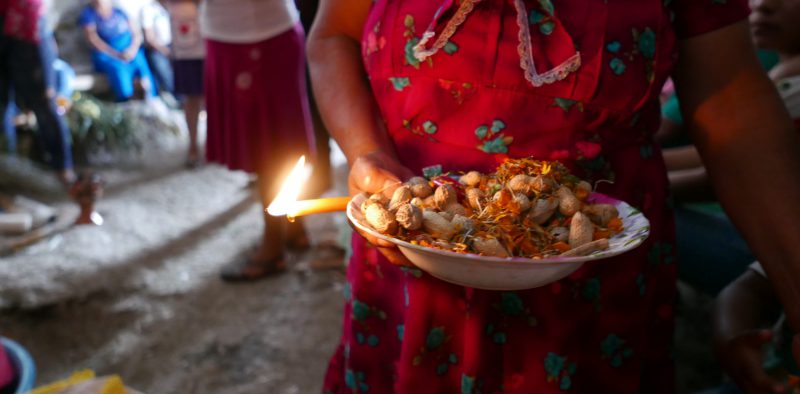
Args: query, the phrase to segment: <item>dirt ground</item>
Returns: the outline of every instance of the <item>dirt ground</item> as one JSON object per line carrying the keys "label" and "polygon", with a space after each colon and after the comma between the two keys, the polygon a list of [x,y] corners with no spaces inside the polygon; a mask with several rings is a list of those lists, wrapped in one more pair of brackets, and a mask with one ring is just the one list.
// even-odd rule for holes
{"label": "dirt ground", "polygon": [[[226,393],[319,393],[326,365],[340,335],[344,258],[325,246],[291,256],[290,269],[281,275],[257,283],[233,285],[218,280],[219,267],[243,257],[255,246],[261,227],[260,211],[246,175],[210,165],[194,171],[183,170],[179,151],[158,152],[135,166],[103,168],[109,191],[98,206],[106,221],[102,227],[73,228],[0,260],[0,334],[15,339],[28,348],[37,362],[39,384],[51,382],[88,367],[100,374],[119,374],[127,384],[147,394]],[[680,393],[690,393],[717,383],[720,377],[707,345],[709,299],[683,288],[675,352],[679,368]],[[69,203],[46,172],[27,163],[1,158],[0,163],[0,186],[61,207]],[[342,214],[321,215],[308,223],[315,245],[333,245],[347,238]],[[344,168],[339,160],[332,194],[343,193]]]}

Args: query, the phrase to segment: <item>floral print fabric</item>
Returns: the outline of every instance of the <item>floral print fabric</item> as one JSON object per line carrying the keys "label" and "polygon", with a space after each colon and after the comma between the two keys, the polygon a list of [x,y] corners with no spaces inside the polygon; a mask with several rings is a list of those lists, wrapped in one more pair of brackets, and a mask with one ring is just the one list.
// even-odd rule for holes
{"label": "floral print fabric", "polygon": [[433,17],[443,3],[418,0],[377,0],[364,29],[363,61],[383,118],[402,162],[417,173],[438,165],[447,170],[491,171],[505,157],[531,156],[562,161],[579,176],[597,183],[598,191],[626,201],[643,211],[651,222],[651,236],[642,246],[620,257],[589,263],[564,280],[537,289],[509,292],[470,289],[440,281],[415,268],[392,266],[356,235],[350,263],[341,343],[329,366],[324,389],[325,393],[638,393],[673,393],[673,367],[670,357],[675,289],[674,232],[667,196],[667,178],[660,152],[651,138],[659,123],[658,93],[676,62],[676,40],[716,29],[747,17],[746,4],[741,0],[526,0],[524,14],[530,33],[530,52],[540,73],[577,49],[581,57],[581,67],[560,81],[536,87],[527,81],[520,65],[519,13],[514,0],[480,0],[440,51],[419,61],[413,50],[433,20],[433,31],[440,33],[451,18],[458,17],[459,1],[445,1],[438,18]]}

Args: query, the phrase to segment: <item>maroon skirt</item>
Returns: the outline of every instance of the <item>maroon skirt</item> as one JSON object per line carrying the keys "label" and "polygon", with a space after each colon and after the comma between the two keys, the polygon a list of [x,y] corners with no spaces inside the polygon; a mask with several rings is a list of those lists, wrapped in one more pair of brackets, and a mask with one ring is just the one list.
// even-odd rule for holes
{"label": "maroon skirt", "polygon": [[206,40],[205,80],[207,119],[207,160],[228,166],[228,168],[261,174],[272,172],[293,164],[301,154],[310,154],[314,148],[314,136],[308,101],[305,74],[304,31],[299,23],[293,28],[277,36],[253,44],[227,43],[211,40]]}

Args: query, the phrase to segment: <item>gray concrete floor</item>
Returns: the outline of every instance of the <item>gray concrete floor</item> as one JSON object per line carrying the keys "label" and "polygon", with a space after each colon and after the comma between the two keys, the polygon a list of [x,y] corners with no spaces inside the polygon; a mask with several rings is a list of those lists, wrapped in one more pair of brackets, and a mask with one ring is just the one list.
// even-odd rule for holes
{"label": "gray concrete floor", "polygon": [[[38,365],[40,384],[60,379],[79,369],[90,368],[101,374],[119,374],[128,385],[149,394],[221,393],[319,393],[327,361],[339,339],[344,277],[342,257],[323,247],[291,256],[290,269],[284,274],[252,284],[230,285],[218,280],[219,267],[243,257],[256,245],[262,226],[261,213],[246,175],[210,165],[191,172],[183,169],[180,143],[176,149],[144,153],[140,165],[103,168],[108,184],[107,193],[98,206],[106,221],[102,227],[75,227],[0,260],[0,334],[14,338],[30,350]],[[708,311],[711,300],[684,287],[681,300],[675,352],[679,368],[679,392],[686,393],[713,385],[721,378],[708,347]],[[0,186],[62,207],[69,203],[50,174],[25,162],[0,157]],[[346,238],[343,213],[316,216],[306,223],[315,244],[333,244]],[[344,169],[337,155],[336,186],[331,194],[344,193]]]}

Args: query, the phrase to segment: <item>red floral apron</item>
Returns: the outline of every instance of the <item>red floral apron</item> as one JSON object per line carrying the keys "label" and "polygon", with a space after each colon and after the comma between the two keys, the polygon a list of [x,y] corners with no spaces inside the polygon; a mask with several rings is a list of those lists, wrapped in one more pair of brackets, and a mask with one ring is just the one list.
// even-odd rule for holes
{"label": "red floral apron", "polygon": [[598,183],[600,192],[622,199],[641,209],[652,223],[651,237],[643,245],[622,257],[589,263],[566,279],[538,289],[511,292],[487,291],[460,287],[433,278],[417,269],[394,267],[356,235],[348,272],[342,341],[328,368],[325,393],[554,393],[563,391],[601,393],[673,393],[672,337],[676,271],[671,211],[667,199],[667,178],[660,151],[651,138],[660,121],[658,95],[676,60],[676,40],[711,31],[747,17],[746,3],[741,0],[449,0],[377,0],[366,24],[363,41],[364,63],[383,118],[403,163],[417,173],[434,169],[492,171],[501,158],[526,156],[563,161],[579,176]]}

